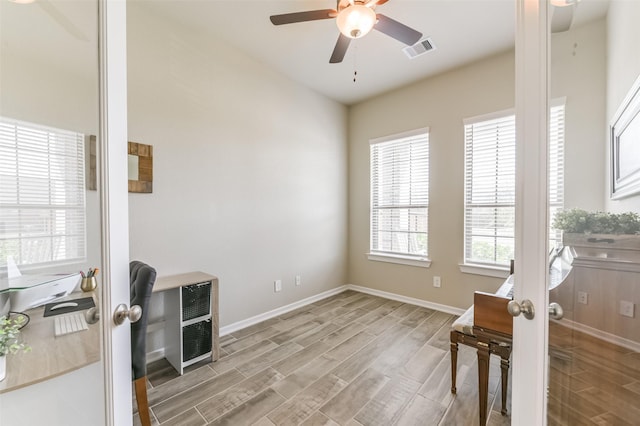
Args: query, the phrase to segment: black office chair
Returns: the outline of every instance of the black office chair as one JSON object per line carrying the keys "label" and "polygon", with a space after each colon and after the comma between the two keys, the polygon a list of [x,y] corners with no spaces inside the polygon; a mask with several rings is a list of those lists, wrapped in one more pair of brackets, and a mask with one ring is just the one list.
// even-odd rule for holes
{"label": "black office chair", "polygon": [[143,426],[150,426],[150,421],[146,382],[146,332],[148,317],[148,309],[153,287],[156,277],[156,273],[155,269],[144,263],[139,261],[132,261],[130,264],[130,306],[139,305],[142,309],[142,317],[136,322],[131,324],[132,375],[134,384],[139,416]]}

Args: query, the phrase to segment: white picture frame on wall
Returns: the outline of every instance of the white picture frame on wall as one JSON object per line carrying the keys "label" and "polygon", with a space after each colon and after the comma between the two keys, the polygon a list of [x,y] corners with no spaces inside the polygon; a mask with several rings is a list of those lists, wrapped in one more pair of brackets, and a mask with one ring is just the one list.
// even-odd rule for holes
{"label": "white picture frame on wall", "polygon": [[620,199],[640,193],[640,75],[634,83],[631,89],[618,109],[612,120],[610,128],[611,163],[611,199]]}

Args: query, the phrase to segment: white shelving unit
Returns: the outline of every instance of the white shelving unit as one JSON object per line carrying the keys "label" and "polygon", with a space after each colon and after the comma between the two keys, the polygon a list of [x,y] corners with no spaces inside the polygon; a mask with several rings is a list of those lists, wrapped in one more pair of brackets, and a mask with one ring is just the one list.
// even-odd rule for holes
{"label": "white shelving unit", "polygon": [[186,367],[202,360],[210,358],[214,361],[219,357],[218,286],[218,279],[214,276],[200,272],[189,273],[157,278],[154,288],[154,292],[164,292],[165,302],[165,318],[164,323],[165,345],[165,357],[176,370],[182,375]]}

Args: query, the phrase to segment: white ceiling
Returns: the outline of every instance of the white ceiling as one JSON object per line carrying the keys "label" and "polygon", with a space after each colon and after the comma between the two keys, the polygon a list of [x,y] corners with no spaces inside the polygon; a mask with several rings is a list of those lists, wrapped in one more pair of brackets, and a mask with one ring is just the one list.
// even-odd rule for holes
{"label": "white ceiling", "polygon": [[[335,0],[127,0],[161,15],[182,23],[206,38],[222,38],[230,44],[306,86],[339,102],[350,105],[390,90],[495,53],[514,48],[515,0],[390,0],[376,10],[419,31],[432,40],[437,49],[411,60],[402,52],[403,44],[375,30],[361,39],[352,42],[343,62],[339,64],[329,64],[329,59],[339,34],[334,19],[275,26],[269,20],[269,15],[318,9],[335,8]],[[88,67],[87,57],[97,59],[95,51],[97,16],[96,3],[88,0],[36,0],[34,4],[20,5],[0,0],[0,48],[18,54],[36,52],[47,61],[61,66]],[[606,14],[608,0],[581,0],[576,9],[574,26]],[[357,82],[352,80],[357,69]]]}
{"label": "white ceiling", "polygon": [[[496,52],[513,47],[514,39],[515,2],[507,0],[390,0],[375,10],[421,32],[432,40],[437,49],[414,59],[409,59],[401,50],[405,45],[375,30],[361,39],[352,42],[342,63],[330,65],[329,60],[339,33],[334,19],[275,26],[269,20],[269,15],[337,7],[335,0],[262,0],[202,1],[180,0],[157,2],[148,5],[164,15],[172,17],[207,35],[221,37],[253,57],[277,69],[291,78],[341,103],[352,104],[425,77]],[[354,83],[354,70],[358,72]]]}

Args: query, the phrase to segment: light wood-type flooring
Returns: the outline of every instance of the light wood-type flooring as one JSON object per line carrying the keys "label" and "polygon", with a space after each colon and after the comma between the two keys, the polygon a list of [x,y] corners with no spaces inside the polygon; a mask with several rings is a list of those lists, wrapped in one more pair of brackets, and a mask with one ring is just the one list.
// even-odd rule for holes
{"label": "light wood-type flooring", "polygon": [[[181,378],[164,359],[150,364],[148,371],[148,395],[154,425],[257,425],[262,426],[285,425],[363,425],[473,425],[478,423],[478,385],[476,352],[461,344],[458,359],[458,395],[451,395],[449,331],[455,316],[429,309],[352,291],[347,291],[220,338],[223,356],[216,362],[194,365]],[[492,410],[489,425],[510,424],[509,417],[500,415],[499,360],[492,358],[489,406]],[[136,413],[133,424],[140,424]]]}
{"label": "light wood-type flooring", "polygon": [[640,425],[640,353],[621,347],[559,325],[550,323],[550,360],[548,420],[549,426],[560,425]]}

